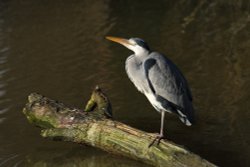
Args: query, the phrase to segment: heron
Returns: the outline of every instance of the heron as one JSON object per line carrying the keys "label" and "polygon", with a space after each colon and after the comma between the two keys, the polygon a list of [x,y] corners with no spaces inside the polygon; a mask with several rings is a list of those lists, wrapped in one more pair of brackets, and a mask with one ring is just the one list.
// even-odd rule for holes
{"label": "heron", "polygon": [[161,120],[160,133],[156,135],[156,137],[149,146],[150,148],[156,140],[158,140],[157,144],[159,144],[161,139],[165,139],[164,130],[164,120],[166,112],[176,114],[179,118],[185,125],[190,126],[194,123],[194,109],[192,103],[193,98],[189,87],[187,81],[182,73],[176,65],[168,58],[162,54],[151,50],[148,45],[145,41],[139,38],[132,38],[128,39],[117,37],[107,36],[106,39],[120,44],[124,46],[135,53],[131,55],[126,59],[125,68],[128,76],[138,90],[146,96],[149,101],[156,110],[161,113]]}

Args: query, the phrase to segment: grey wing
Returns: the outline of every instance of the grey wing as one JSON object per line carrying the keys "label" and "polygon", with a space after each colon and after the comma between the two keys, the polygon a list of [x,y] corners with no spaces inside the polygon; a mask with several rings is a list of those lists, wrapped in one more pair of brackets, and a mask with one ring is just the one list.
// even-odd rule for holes
{"label": "grey wing", "polygon": [[172,106],[172,107],[182,111],[182,113],[186,115],[186,113],[185,108],[189,108],[192,110],[190,107],[192,99],[192,96],[190,91],[186,80],[179,70],[170,60],[166,58],[162,55],[154,52],[153,55],[151,52],[151,54],[147,60],[145,60],[144,65],[149,84],[153,88],[153,92],[158,96],[163,99],[167,100]]}

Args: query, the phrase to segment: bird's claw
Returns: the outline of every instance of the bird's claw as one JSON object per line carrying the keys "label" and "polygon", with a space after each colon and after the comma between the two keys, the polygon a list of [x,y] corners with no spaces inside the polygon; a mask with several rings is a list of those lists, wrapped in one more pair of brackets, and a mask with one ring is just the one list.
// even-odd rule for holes
{"label": "bird's claw", "polygon": [[159,145],[159,144],[162,139],[166,139],[166,137],[162,135],[158,134],[157,135],[153,141],[149,144],[148,148],[150,148],[156,141],[157,139],[157,145]]}

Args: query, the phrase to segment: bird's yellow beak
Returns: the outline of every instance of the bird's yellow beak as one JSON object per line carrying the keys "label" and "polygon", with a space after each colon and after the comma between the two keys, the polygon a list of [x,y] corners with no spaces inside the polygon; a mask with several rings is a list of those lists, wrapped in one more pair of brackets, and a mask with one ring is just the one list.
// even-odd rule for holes
{"label": "bird's yellow beak", "polygon": [[106,36],[106,39],[114,42],[119,43],[123,45],[133,45],[129,40],[122,38],[114,37],[110,36]]}

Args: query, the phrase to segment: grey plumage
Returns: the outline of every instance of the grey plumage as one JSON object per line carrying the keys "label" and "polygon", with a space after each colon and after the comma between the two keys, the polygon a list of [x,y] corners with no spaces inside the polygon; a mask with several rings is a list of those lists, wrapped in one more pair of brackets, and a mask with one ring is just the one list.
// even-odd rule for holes
{"label": "grey plumage", "polygon": [[151,52],[150,54],[146,54],[138,56],[132,55],[126,59],[126,71],[130,79],[134,84],[138,90],[147,96],[147,94],[151,94],[161,103],[162,107],[152,104],[157,111],[163,110],[168,112],[172,112],[178,114],[180,118],[185,124],[187,120],[192,124],[194,121],[192,101],[192,96],[190,91],[186,80],[180,71],[174,63],[170,60],[161,54],[156,52]]}

